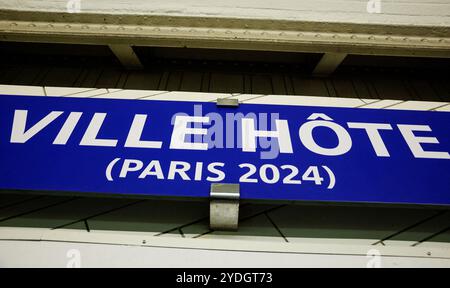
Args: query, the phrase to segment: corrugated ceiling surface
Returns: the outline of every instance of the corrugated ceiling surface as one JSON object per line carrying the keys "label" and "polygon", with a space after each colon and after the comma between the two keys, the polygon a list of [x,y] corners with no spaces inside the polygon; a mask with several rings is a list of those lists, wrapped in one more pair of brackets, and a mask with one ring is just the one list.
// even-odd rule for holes
{"label": "corrugated ceiling surface", "polygon": [[273,204],[241,203],[239,232],[220,232],[209,229],[209,207],[207,202],[105,198],[97,198],[25,195],[9,194],[2,192],[0,196],[0,227],[27,227],[57,229],[80,229],[89,231],[108,230],[112,231],[145,232],[157,236],[166,235],[194,238],[218,235],[253,236],[261,236],[277,238],[283,242],[298,242],[305,238],[328,239],[342,240],[347,239],[360,239],[362,244],[385,245],[388,240],[408,241],[409,246],[417,246],[427,241],[440,242],[450,242],[450,211],[438,209],[380,207],[368,207],[360,206],[354,207],[327,205]]}

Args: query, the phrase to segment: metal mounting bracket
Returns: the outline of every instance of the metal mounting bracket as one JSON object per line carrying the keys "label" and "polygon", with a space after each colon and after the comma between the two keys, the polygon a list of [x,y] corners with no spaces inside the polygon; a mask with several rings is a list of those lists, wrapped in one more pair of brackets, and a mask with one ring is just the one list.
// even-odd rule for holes
{"label": "metal mounting bracket", "polygon": [[218,98],[216,102],[217,106],[220,107],[237,107],[239,106],[239,102],[238,99],[230,98]]}
{"label": "metal mounting bracket", "polygon": [[238,230],[239,210],[240,188],[239,184],[219,183],[211,184],[210,197],[210,228],[214,230]]}

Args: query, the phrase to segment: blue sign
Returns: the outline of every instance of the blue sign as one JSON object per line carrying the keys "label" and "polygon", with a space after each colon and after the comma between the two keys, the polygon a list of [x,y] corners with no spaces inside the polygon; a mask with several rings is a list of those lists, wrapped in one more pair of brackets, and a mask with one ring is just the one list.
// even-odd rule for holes
{"label": "blue sign", "polygon": [[51,191],[137,195],[209,197],[211,183],[239,183],[242,199],[257,199],[450,205],[450,113],[350,108],[242,104],[238,107],[217,107],[215,103],[97,99],[57,97],[15,96],[2,95],[0,101],[0,189]]}

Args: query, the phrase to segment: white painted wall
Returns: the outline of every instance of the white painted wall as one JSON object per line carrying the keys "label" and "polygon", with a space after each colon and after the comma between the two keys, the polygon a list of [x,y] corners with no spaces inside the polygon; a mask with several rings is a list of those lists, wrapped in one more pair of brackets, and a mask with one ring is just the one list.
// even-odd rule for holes
{"label": "white painted wall", "polygon": [[[155,0],[151,1],[143,0],[14,0],[0,0],[0,9],[66,12],[68,2],[80,2],[81,12],[92,13],[121,14],[171,15],[182,16],[224,17],[243,18],[274,19],[282,19],[302,21],[341,22],[375,24],[416,25],[450,27],[450,1],[446,0],[313,0],[218,0]],[[367,5],[369,1],[379,1],[381,5],[381,13],[367,13]]]}

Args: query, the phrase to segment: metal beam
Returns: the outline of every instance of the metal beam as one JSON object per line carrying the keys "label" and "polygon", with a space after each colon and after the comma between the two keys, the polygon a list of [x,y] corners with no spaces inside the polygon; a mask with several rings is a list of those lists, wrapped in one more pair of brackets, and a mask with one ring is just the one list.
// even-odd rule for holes
{"label": "metal beam", "polygon": [[99,23],[86,20],[86,22],[69,22],[65,19],[57,18],[51,22],[36,21],[33,17],[27,21],[19,20],[0,20],[0,40],[7,41],[90,44],[95,45],[121,45],[163,47],[181,47],[219,49],[259,50],[268,51],[320,53],[343,53],[359,55],[375,55],[450,58],[450,37],[446,35],[427,33],[420,35],[411,35],[408,30],[403,34],[390,34],[377,30],[371,32],[343,29],[343,31],[328,32],[305,30],[299,25],[297,29],[285,30],[281,27],[277,30],[267,26],[252,28],[230,28],[212,24],[208,22],[202,27],[190,26],[194,23],[165,23],[161,25],[152,22],[124,23]]}
{"label": "metal beam", "polygon": [[345,53],[325,53],[320,60],[313,71],[313,75],[318,76],[327,76],[333,73],[346,57],[348,55]]}
{"label": "metal beam", "polygon": [[130,45],[122,44],[112,44],[114,45],[109,45],[109,46],[111,50],[115,55],[124,67],[128,69],[142,69],[143,67],[138,57],[135,53],[133,49]]}

